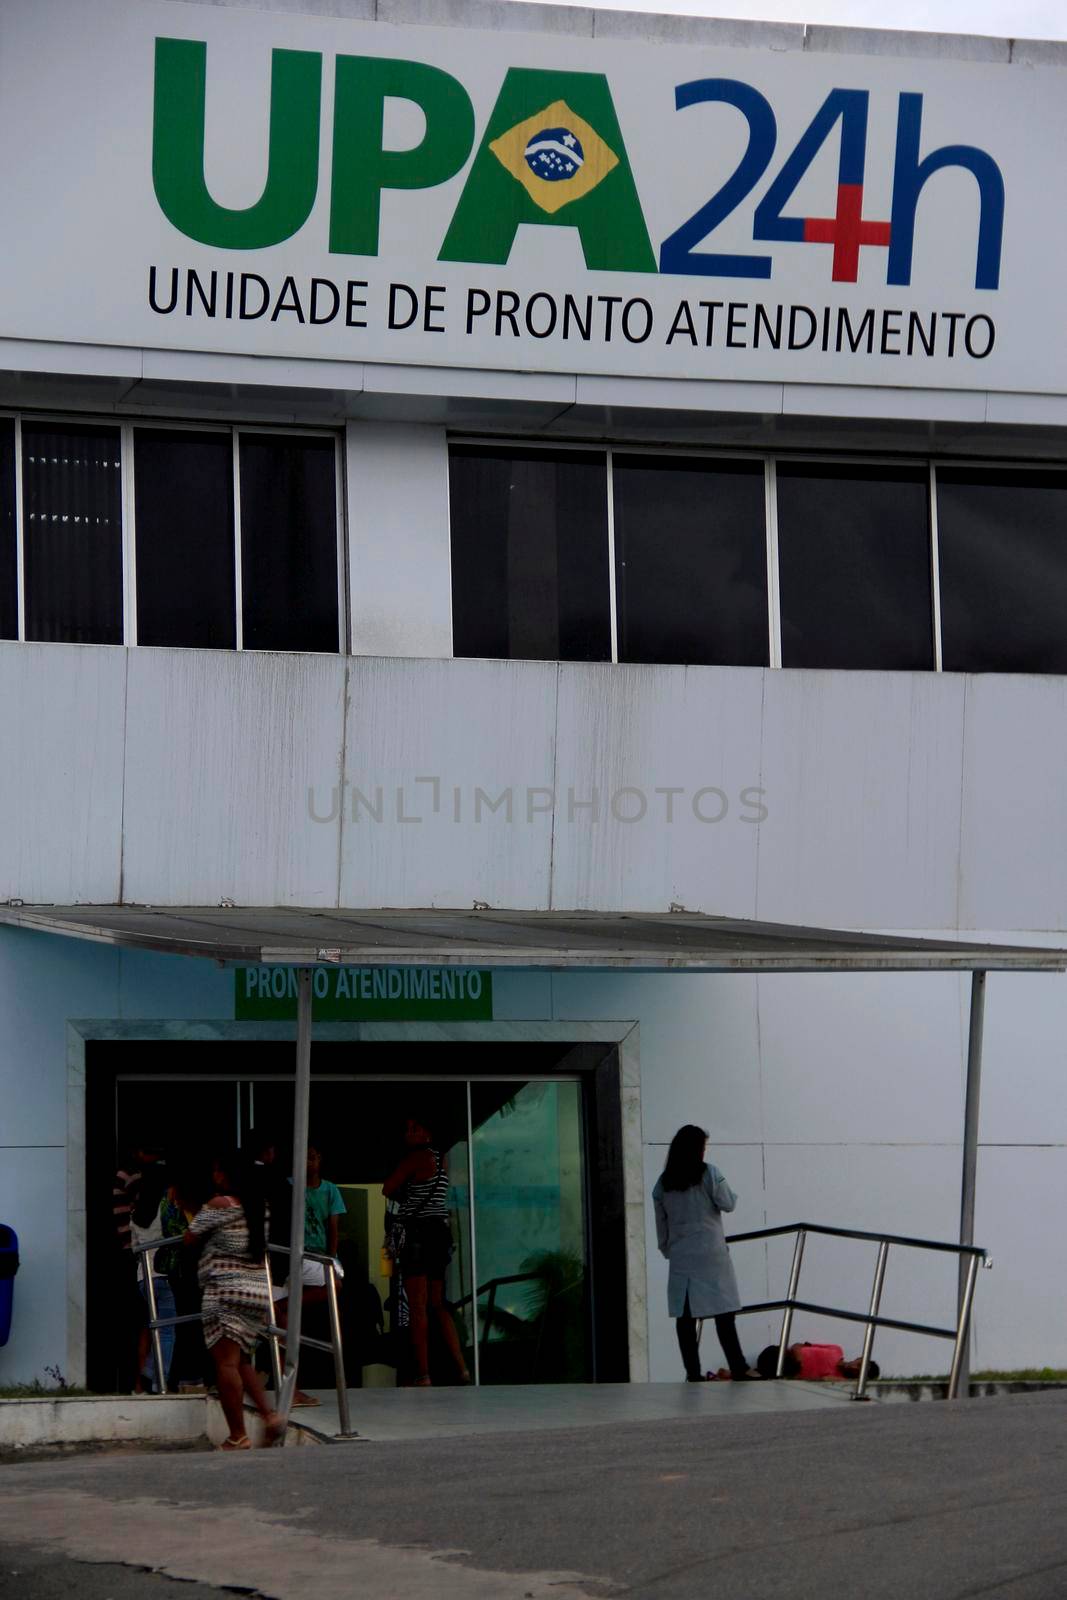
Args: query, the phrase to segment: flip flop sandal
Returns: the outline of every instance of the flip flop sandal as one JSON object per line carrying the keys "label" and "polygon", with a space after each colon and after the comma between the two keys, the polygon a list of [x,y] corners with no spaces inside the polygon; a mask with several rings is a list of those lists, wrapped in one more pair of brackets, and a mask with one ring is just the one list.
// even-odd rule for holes
{"label": "flip flop sandal", "polygon": [[247,1436],[243,1436],[236,1440],[229,1438],[224,1439],[218,1448],[222,1451],[242,1451],[251,1449],[251,1441]]}
{"label": "flip flop sandal", "polygon": [[309,1395],[299,1395],[294,1397],[291,1403],[291,1408],[321,1406],[321,1401],[318,1397]]}

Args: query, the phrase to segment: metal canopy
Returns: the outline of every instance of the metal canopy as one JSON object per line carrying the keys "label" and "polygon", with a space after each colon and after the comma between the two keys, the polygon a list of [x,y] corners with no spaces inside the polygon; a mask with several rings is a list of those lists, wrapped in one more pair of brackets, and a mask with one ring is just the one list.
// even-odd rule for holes
{"label": "metal canopy", "polygon": [[397,910],[252,907],[33,906],[16,904],[0,905],[0,924],[127,947],[242,964],[451,965],[512,968],[679,970],[712,972],[927,971],[1065,971],[1067,950],[983,944],[939,938],[900,937],[723,918],[686,912],[655,914],[584,912],[425,909]]}

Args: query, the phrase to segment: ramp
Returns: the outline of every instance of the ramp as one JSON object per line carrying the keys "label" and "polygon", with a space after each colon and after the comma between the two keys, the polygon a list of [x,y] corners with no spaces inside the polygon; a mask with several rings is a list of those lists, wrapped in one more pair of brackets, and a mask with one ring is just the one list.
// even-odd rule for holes
{"label": "ramp", "polygon": [[[850,1402],[851,1386],[846,1383],[808,1383],[793,1380],[758,1382],[667,1383],[458,1387],[349,1390],[351,1425],[358,1437],[354,1441],[392,1442],[469,1435],[584,1428],[611,1424],[705,1417],[709,1419],[844,1407],[857,1414],[868,1412],[870,1404]],[[336,1390],[315,1390],[319,1406],[293,1409],[289,1424],[324,1441],[342,1440]]]}

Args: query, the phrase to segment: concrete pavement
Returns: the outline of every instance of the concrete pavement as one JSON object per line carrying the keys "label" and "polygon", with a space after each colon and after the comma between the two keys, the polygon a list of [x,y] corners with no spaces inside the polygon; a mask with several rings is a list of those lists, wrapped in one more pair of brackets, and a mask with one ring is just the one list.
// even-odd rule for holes
{"label": "concrete pavement", "polygon": [[278,1600],[557,1600],[626,1595],[635,1600],[827,1600],[1061,1600],[1067,1592],[1067,1397],[1058,1393],[962,1403],[883,1407],[838,1406],[812,1412],[637,1422],[580,1429],[343,1445],[238,1456],[138,1456],[15,1466],[0,1470],[0,1592],[6,1600],[164,1600],[169,1580],[151,1574],[151,1567],[190,1581],[189,1600],[210,1600],[236,1586]]}

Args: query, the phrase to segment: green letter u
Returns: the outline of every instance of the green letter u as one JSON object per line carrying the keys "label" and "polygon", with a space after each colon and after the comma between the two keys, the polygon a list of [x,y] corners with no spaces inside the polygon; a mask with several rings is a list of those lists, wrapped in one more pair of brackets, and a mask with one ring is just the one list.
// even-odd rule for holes
{"label": "green letter u", "polygon": [[275,49],[272,58],[268,169],[264,191],[256,203],[242,210],[219,206],[208,192],[204,175],[206,76],[206,42],[156,38],[153,155],[153,178],[156,196],[165,215],[178,230],[201,243],[232,249],[257,249],[277,244],[297,232],[310,214],[317,191],[322,57],[319,53]]}

